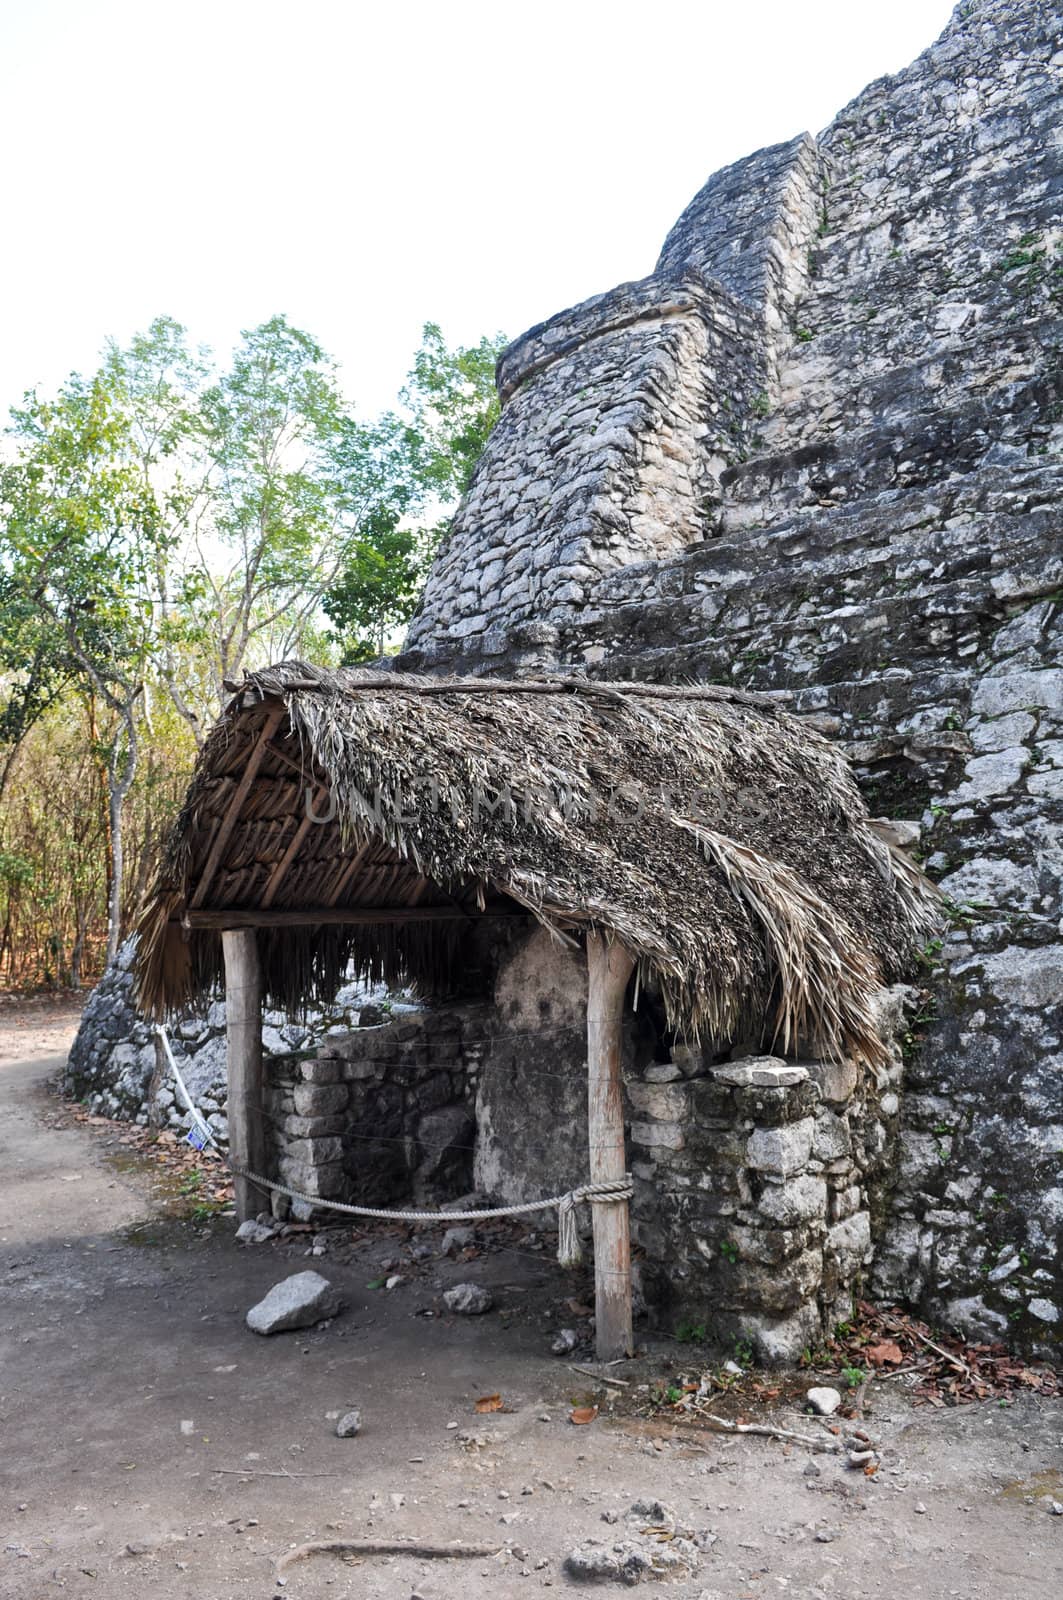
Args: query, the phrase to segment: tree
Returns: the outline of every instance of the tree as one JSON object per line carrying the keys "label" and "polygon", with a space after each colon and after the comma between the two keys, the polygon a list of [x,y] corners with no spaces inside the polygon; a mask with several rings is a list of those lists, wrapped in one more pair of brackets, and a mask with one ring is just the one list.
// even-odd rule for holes
{"label": "tree", "polygon": [[323,608],[340,639],[343,665],[354,665],[384,654],[389,633],[408,621],[416,604],[425,562],[422,534],[416,529],[399,527],[399,514],[383,506],[366,517],[360,537],[338,582],[323,596]]}
{"label": "tree", "polygon": [[[405,424],[391,413],[380,419],[372,439],[356,427],[344,462],[347,482],[358,485],[356,524],[358,532],[340,577],[323,597],[323,608],[338,636],[344,662],[351,665],[384,653],[389,636],[411,617],[430,561],[448,525],[437,513],[451,508],[466,490],[500,409],[493,376],[497,360],[506,343],[504,335],[481,339],[476,346],[448,348],[437,324],[427,323],[402,398],[409,416]],[[424,527],[410,520],[434,509],[438,516],[435,525]]]}
{"label": "tree", "polygon": [[423,326],[422,341],[401,396],[412,416],[411,449],[414,471],[420,487],[444,504],[453,504],[467,491],[474,470],[499,415],[500,406],[495,383],[495,365],[508,342],[503,334],[482,338],[475,346],[448,348],[438,325],[430,322]]}
{"label": "tree", "polygon": [[199,745],[205,736],[200,674],[189,672],[191,647],[202,638],[197,606],[204,586],[187,568],[189,533],[205,510],[208,495],[209,463],[204,449],[200,397],[210,372],[206,353],[189,351],[184,328],[172,318],[159,316],[123,350],[113,339],[106,346],[102,377],[126,422],[125,448],[141,475],[145,493],[154,499],[161,534],[153,544],[153,602],[155,609],[155,665],[175,706]]}
{"label": "tree", "polygon": [[225,698],[225,679],[282,655],[363,661],[384,651],[411,614],[444,514],[466,487],[497,413],[492,370],[501,339],[449,350],[435,324],[428,324],[399,407],[367,422],[342,401],[333,364],[315,339],[278,316],[243,334],[231,361],[219,368],[174,319],[162,316],[122,347],[111,341],[92,376],[73,375],[51,400],[31,394],[13,415],[0,468],[0,959],[8,975],[58,982],[96,964],[104,939],[112,956],[181,794],[192,753]]}
{"label": "tree", "polygon": [[0,802],[2,806],[22,745],[42,716],[60,699],[74,671],[63,638],[40,610],[31,593],[25,592],[18,575],[12,570],[0,570],[0,763]]}
{"label": "tree", "polygon": [[106,381],[99,375],[89,382],[72,376],[53,403],[32,396],[12,417],[16,456],[0,473],[0,505],[3,515],[0,556],[5,582],[23,610],[35,607],[47,632],[43,647],[58,657],[64,653],[85,698],[97,697],[109,715],[98,740],[106,769],[110,853],[107,958],[116,954],[120,931],[123,882],[123,806],[136,771],[138,752],[137,708],[143,692],[153,637],[150,583],[160,529],[157,504],[130,454],[128,425]]}

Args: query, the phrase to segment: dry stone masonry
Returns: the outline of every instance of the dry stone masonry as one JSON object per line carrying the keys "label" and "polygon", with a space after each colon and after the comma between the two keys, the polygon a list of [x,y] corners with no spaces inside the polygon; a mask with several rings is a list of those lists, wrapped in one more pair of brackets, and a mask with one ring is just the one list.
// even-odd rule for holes
{"label": "dry stone masonry", "polygon": [[[1014,1338],[1039,1354],[1057,1354],[1063,1329],[1063,234],[1063,18],[1048,0],[968,0],[938,41],[904,72],[869,86],[824,133],[764,150],[711,177],[669,234],[654,273],[552,317],[509,347],[498,367],[503,412],[432,574],[399,665],[413,671],[516,674],[564,668],[607,678],[733,683],[767,692],[847,747],[872,808],[940,881],[953,909],[915,987],[883,996],[885,1029],[898,1040],[894,1063],[879,1083],[842,1064],[670,1047],[639,1012],[629,1019],[623,1054],[635,1233],[646,1299],[667,1316],[789,1359],[841,1315],[862,1283],[971,1333]],[[561,1192],[587,1177],[583,968],[539,933],[500,954],[491,990],[466,1003],[352,1031],[341,1017],[303,1026],[268,1018],[273,1154],[287,1180],[313,1196],[432,1202],[472,1187],[504,1202]],[[71,1083],[103,1111],[176,1116],[155,1079],[151,1036],[127,1012],[127,961],[93,997],[72,1061]],[[221,1011],[176,1029],[194,1089],[221,1128]]]}
{"label": "dry stone masonry", "polygon": [[593,676],[732,682],[771,692],[849,748],[874,811],[907,821],[918,852],[958,907],[941,949],[928,949],[925,992],[908,1027],[906,1085],[892,1114],[900,1130],[891,1206],[874,1214],[874,1284],[968,1331],[1017,1337],[1035,1350],[1056,1351],[1063,1328],[1063,665],[1063,129],[1063,25],[1058,6],[1041,0],[968,0],[938,41],[907,70],[869,86],[822,135],[764,151],[712,177],[669,235],[654,275],[551,319],[516,342],[499,363],[504,409],[400,659],[406,669],[493,673],[582,668]]}
{"label": "dry stone masonry", "polygon": [[[132,1000],[134,940],[127,940],[88,1000],[64,1071],[63,1090],[95,1113],[116,1119],[185,1129],[189,1120],[156,1040],[153,1025],[138,1015]],[[209,1125],[220,1138],[226,1138],[226,1015],[224,998],[217,998],[204,1012],[180,1019],[169,1030],[171,1048],[185,1084]],[[364,1006],[383,995],[354,983],[340,992],[327,1012],[309,1012],[303,1019],[289,1019],[282,1012],[268,1011],[263,1018],[263,1052],[272,1064],[312,1055],[320,1042],[334,1035],[346,1036],[359,1021]]]}

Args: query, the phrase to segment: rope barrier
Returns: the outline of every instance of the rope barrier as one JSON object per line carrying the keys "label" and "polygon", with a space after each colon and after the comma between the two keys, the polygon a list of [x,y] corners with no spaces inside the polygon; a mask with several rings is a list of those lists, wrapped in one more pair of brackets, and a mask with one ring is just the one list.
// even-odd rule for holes
{"label": "rope barrier", "polygon": [[238,1167],[227,1159],[226,1164],[234,1175],[253,1182],[256,1186],[305,1202],[314,1207],[365,1218],[423,1224],[494,1220],[532,1214],[556,1208],[559,1222],[558,1261],[563,1266],[576,1266],[582,1261],[582,1250],[579,1239],[576,1209],[580,1203],[605,1204],[626,1202],[633,1194],[632,1178],[628,1173],[621,1179],[586,1184],[561,1195],[542,1200],[503,1207],[470,1210],[430,1211],[370,1208],[315,1197],[268,1179],[261,1175]]}
{"label": "rope barrier", "polygon": [[534,1214],[556,1208],[558,1212],[558,1262],[565,1267],[577,1265],[583,1260],[576,1211],[580,1204],[614,1204],[627,1202],[633,1196],[633,1185],[630,1173],[618,1179],[587,1183],[565,1193],[542,1200],[495,1208],[433,1211],[372,1208],[323,1199],[284,1185],[252,1171],[238,1167],[222,1152],[215,1136],[192,1099],[178,1069],[165,1028],[157,1023],[156,1029],[183,1100],[191,1114],[198,1137],[213,1148],[223,1160],[231,1173],[269,1192],[278,1193],[316,1208],[377,1220],[430,1224],[494,1220]]}

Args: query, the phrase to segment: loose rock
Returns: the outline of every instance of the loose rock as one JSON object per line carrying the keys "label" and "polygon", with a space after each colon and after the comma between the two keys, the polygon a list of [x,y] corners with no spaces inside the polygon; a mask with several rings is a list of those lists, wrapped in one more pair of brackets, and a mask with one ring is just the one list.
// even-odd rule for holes
{"label": "loose rock", "polygon": [[275,1231],[273,1227],[264,1224],[254,1219],[247,1219],[237,1228],[235,1237],[237,1241],[253,1245],[263,1243],[273,1238]]}
{"label": "loose rock", "polygon": [[443,1299],[448,1309],[455,1314],[472,1316],[484,1314],[492,1309],[494,1304],[493,1297],[488,1290],[477,1284],[471,1283],[461,1283],[444,1292]]}
{"label": "loose rock", "polygon": [[440,1247],[440,1253],[444,1255],[455,1255],[473,1243],[475,1235],[473,1227],[463,1226],[454,1226],[446,1230],[443,1236]]}
{"label": "loose rock", "polygon": [[575,1329],[565,1328],[560,1330],[551,1343],[551,1352],[558,1357],[574,1352],[579,1344],[579,1336]]}
{"label": "loose rock", "polygon": [[342,1306],[342,1299],[330,1282],[318,1273],[308,1270],[291,1276],[274,1285],[263,1299],[247,1313],[246,1324],[251,1331],[263,1335],[308,1327],[335,1315]]}
{"label": "loose rock", "polygon": [[837,1411],[842,1402],[842,1395],[836,1388],[823,1386],[810,1389],[806,1395],[806,1401],[812,1411],[819,1415],[832,1415]]}
{"label": "loose rock", "polygon": [[356,1407],[348,1411],[337,1421],[335,1431],[337,1438],[349,1438],[354,1437],[360,1433],[362,1426],[362,1419],[360,1411]]}

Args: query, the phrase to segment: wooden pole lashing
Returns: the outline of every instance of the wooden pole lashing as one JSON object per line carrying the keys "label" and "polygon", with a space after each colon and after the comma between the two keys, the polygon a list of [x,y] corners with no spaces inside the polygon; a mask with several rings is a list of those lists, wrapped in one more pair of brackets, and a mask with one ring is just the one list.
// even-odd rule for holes
{"label": "wooden pole lashing", "polygon": [[[247,927],[223,930],[222,935],[225,978],[227,1067],[227,1113],[230,1157],[234,1166],[262,1173],[266,1159],[263,1088],[261,975],[256,931]],[[269,1206],[269,1195],[247,1179],[234,1177],[236,1215],[241,1223]]]}
{"label": "wooden pole lashing", "polygon": [[[592,1182],[613,1181],[625,1177],[626,1163],[621,1068],[622,1021],[625,992],[636,962],[622,946],[592,929],[587,935],[588,997],[587,1007],[589,1172]],[[592,1204],[595,1275],[596,1353],[601,1362],[633,1354],[630,1234],[628,1201]]]}

